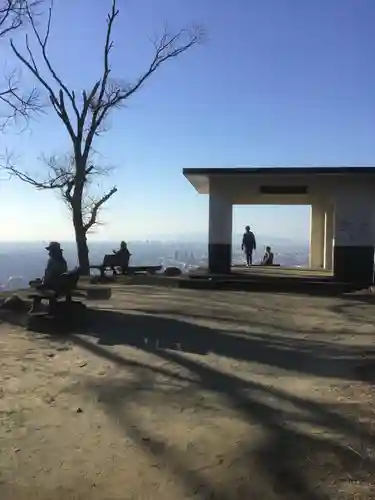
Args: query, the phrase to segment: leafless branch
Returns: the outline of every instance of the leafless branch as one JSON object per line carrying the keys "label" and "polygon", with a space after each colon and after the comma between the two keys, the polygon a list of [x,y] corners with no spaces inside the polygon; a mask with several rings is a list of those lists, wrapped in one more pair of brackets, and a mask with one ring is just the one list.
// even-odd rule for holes
{"label": "leafless branch", "polygon": [[16,30],[22,26],[28,19],[28,13],[35,11],[35,8],[42,2],[39,0],[0,0],[0,38],[2,38],[11,32]]}
{"label": "leafless branch", "polygon": [[62,189],[66,183],[66,175],[64,171],[59,174],[56,170],[56,173],[49,172],[45,179],[40,179],[27,172],[20,170],[16,165],[16,160],[12,154],[6,152],[1,159],[1,166],[0,164],[1,171],[5,173],[10,178],[15,177],[39,190],[45,190]]}
{"label": "leafless branch", "polygon": [[[44,37],[41,36],[37,28],[33,15],[28,7],[27,10],[28,18],[33,32],[41,50],[43,59],[51,75],[55,82],[69,99],[76,115],[77,119],[79,119],[79,113],[75,98],[75,93],[70,91],[57,74],[51,63],[47,53],[47,47],[50,34],[52,17],[53,0],[51,2],[48,12],[47,28]],[[34,71],[38,72],[36,63],[27,41],[26,39],[27,48],[33,65]]]}
{"label": "leafless branch", "polygon": [[85,232],[88,232],[94,225],[98,223],[97,217],[98,219],[99,212],[102,207],[117,191],[117,187],[113,186],[111,190],[98,199],[90,198],[87,200],[85,212],[86,212],[85,217],[86,221],[84,225]]}
{"label": "leafless branch", "polygon": [[20,118],[27,122],[31,114],[36,114],[43,111],[43,107],[40,100],[40,95],[37,89],[33,88],[29,91],[22,91],[20,79],[18,71],[14,70],[6,77],[2,90],[0,90],[0,129],[4,130],[11,122],[15,123]]}
{"label": "leafless branch", "polygon": [[[6,76],[0,87],[0,129],[2,130],[11,123],[15,123],[20,118],[27,123],[29,116],[42,110],[42,107],[39,98],[39,94],[35,88],[28,91],[21,90],[20,75],[19,71],[14,70]],[[8,34],[17,30],[28,21],[30,15],[35,12],[36,7],[41,4],[41,0],[0,0],[0,39],[6,38]]]}
{"label": "leafless branch", "polygon": [[46,90],[52,105],[57,114],[64,124],[72,140],[75,141],[76,137],[70,117],[67,109],[65,103],[64,95],[67,96],[71,103],[78,119],[78,111],[75,100],[75,94],[69,91],[52,66],[48,57],[47,48],[50,33],[52,14],[52,8],[53,4],[52,1],[48,12],[47,29],[43,38],[37,28],[31,11],[27,8],[27,15],[36,39],[41,50],[42,56],[45,63],[54,82],[59,88],[58,92],[54,91],[52,82],[49,83],[47,78],[43,77],[29,44],[28,35],[25,38],[25,45],[28,56],[28,59],[19,52],[15,46],[13,40],[11,40],[11,48],[16,56],[33,75],[38,83]]}
{"label": "leafless branch", "polygon": [[103,74],[98,87],[100,89],[99,93],[95,92],[88,104],[92,114],[90,129],[87,135],[85,146],[85,152],[90,150],[94,136],[98,134],[103,123],[110,111],[120,106],[141,88],[146,81],[152,76],[161,65],[168,61],[177,57],[199,43],[204,39],[204,33],[202,27],[195,25],[191,27],[181,29],[176,33],[170,33],[166,25],[163,35],[153,40],[153,44],[155,49],[154,55],[149,65],[142,75],[133,84],[123,85],[115,80],[110,80],[110,53],[113,47],[113,43],[111,39],[113,24],[119,12],[116,8],[116,0],[114,0],[112,6],[112,10],[107,19],[107,27],[106,40],[104,54],[104,63]]}
{"label": "leafless branch", "polygon": [[[47,168],[48,174],[48,178],[47,183],[55,188],[61,189],[61,193],[63,197],[68,203],[72,202],[73,189],[75,185],[76,167],[74,154],[66,155],[61,157],[54,155],[47,157],[42,155],[41,160]],[[104,166],[97,163],[96,162],[93,154],[92,162],[85,169],[85,175],[84,180],[86,191],[94,180],[100,177],[108,176],[112,172],[113,168],[109,166]]]}

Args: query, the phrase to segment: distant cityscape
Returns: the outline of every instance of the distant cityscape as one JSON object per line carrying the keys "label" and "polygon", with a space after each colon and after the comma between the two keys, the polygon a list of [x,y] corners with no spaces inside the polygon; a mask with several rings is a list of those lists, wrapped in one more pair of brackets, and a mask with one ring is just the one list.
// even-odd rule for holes
{"label": "distant cityscape", "polygon": [[[207,241],[148,241],[129,241],[128,246],[132,255],[130,265],[162,265],[164,269],[171,266],[180,268],[184,274],[200,267],[207,267],[208,253]],[[4,290],[18,289],[27,287],[30,280],[43,275],[47,259],[47,253],[44,249],[46,242],[9,243],[0,243],[0,288]],[[254,255],[254,263],[259,263],[263,255],[265,246],[271,243],[275,254],[275,262],[288,267],[306,266],[308,262],[308,243],[279,238],[258,237],[257,249]],[[102,262],[104,254],[109,253],[118,246],[120,242],[91,242],[90,247],[90,260],[92,264],[98,264]],[[76,267],[77,263],[75,242],[63,242],[64,254],[70,268]],[[241,236],[236,236],[233,241],[232,254],[233,264],[244,264],[244,256],[240,247]]]}

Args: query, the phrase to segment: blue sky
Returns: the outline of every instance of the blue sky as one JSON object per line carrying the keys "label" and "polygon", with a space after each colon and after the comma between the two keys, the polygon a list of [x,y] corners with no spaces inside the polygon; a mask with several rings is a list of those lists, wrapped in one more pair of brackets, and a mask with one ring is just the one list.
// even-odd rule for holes
{"label": "blue sky", "polygon": [[[150,237],[154,235],[207,231],[208,199],[197,194],[182,175],[183,167],[208,167],[246,165],[342,165],[375,163],[375,32],[373,28],[375,5],[374,0],[231,0],[119,0],[120,15],[114,32],[115,46],[112,59],[113,76],[130,81],[136,78],[151,56],[150,36],[161,31],[166,20],[173,29],[195,21],[205,26],[207,42],[161,68],[140,92],[124,108],[113,115],[110,131],[96,145],[105,163],[117,167],[112,178],[105,181],[105,188],[115,183],[120,190],[102,213],[103,224],[93,237],[103,239]],[[100,72],[102,43],[105,32],[105,17],[111,0],[56,0],[49,55],[70,87],[78,90],[89,87]],[[53,193],[35,192],[31,187],[15,181],[0,181],[0,206],[6,225],[2,224],[1,240],[69,239],[73,236],[68,212]],[[68,145],[66,133],[52,113],[31,123],[30,130],[16,135],[10,131],[1,137],[1,146],[17,151],[20,163],[31,172],[41,168],[37,159],[41,154],[64,153]],[[235,231],[240,231],[248,221],[257,232],[294,237],[308,234],[308,209],[304,207],[238,207],[234,215]],[[3,57],[10,54],[4,41],[0,47]],[[22,47],[22,37],[17,36],[18,47]],[[8,66],[14,64],[9,55]]]}

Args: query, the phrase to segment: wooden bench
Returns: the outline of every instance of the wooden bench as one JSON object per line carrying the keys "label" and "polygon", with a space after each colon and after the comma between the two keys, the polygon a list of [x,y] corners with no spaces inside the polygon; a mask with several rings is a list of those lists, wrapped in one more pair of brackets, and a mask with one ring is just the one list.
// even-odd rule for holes
{"label": "wooden bench", "polygon": [[104,255],[102,264],[96,265],[91,265],[89,269],[95,269],[99,270],[101,278],[105,276],[105,270],[111,270],[114,276],[118,274],[127,274],[129,259],[129,257],[125,258],[121,255],[115,254],[108,254]]}
{"label": "wooden bench", "polygon": [[163,266],[161,265],[155,265],[153,266],[129,266],[128,270],[128,274],[146,273],[150,274],[154,274],[159,271],[161,271]]}
{"label": "wooden bench", "polygon": [[57,315],[62,308],[58,303],[62,304],[60,299],[65,299],[63,308],[65,312],[68,306],[73,304],[73,296],[83,296],[80,292],[77,291],[77,287],[80,274],[79,269],[75,269],[75,270],[65,273],[60,278],[61,280],[58,289],[54,290],[42,287],[38,287],[38,283],[35,283],[34,291],[27,296],[33,300],[32,308],[30,314],[42,314],[38,312],[36,313],[32,312],[36,305],[44,300],[48,302],[48,308],[46,314],[53,315]]}
{"label": "wooden bench", "polygon": [[[130,266],[126,269],[126,275],[133,275],[139,273],[143,273],[154,274],[162,269],[162,265],[157,265],[153,266]],[[109,266],[102,264],[98,265],[91,265],[89,269],[97,269],[100,273],[100,277],[104,277],[107,270],[111,270],[114,275],[125,274],[122,270],[120,266]],[[116,271],[117,268],[121,272]]]}

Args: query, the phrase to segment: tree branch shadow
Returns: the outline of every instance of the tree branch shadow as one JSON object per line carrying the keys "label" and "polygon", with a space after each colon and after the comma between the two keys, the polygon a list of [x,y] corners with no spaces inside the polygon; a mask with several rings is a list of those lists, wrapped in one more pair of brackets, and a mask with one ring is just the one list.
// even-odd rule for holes
{"label": "tree branch shadow", "polygon": [[85,333],[97,337],[99,345],[128,345],[145,350],[172,349],[178,351],[200,354],[212,353],[222,357],[230,358],[240,361],[253,362],[266,367],[320,377],[335,378],[350,381],[361,379],[368,380],[357,368],[362,361],[363,349],[357,346],[344,345],[331,341],[321,341],[293,336],[284,332],[280,334],[268,334],[254,330],[254,332],[243,334],[237,331],[231,332],[194,324],[187,319],[162,317],[158,314],[142,314],[136,313],[126,314],[122,312],[110,310],[91,310],[90,320]]}
{"label": "tree branch shadow", "polygon": [[[147,429],[142,428],[142,423],[133,419],[126,406],[126,401],[136,402],[140,392],[140,384],[110,392],[110,397],[101,398],[107,412],[139,446],[180,479],[189,495],[204,499],[235,500],[242,498],[291,500],[298,499],[317,500],[352,497],[339,490],[353,483],[359,488],[367,488],[369,483],[375,481],[375,465],[371,456],[363,450],[374,449],[375,437],[370,428],[360,424],[345,414],[345,405],[337,406],[333,409],[326,405],[257,382],[246,380],[234,374],[225,372],[203,361],[201,357],[187,355],[181,352],[161,349],[153,350],[153,355],[173,366],[189,372],[189,377],[181,377],[173,370],[140,363],[129,362],[119,355],[82,337],[73,337],[74,342],[95,354],[127,367],[134,366],[151,374],[159,374],[193,384],[191,391],[196,392],[204,390],[218,395],[249,424],[262,426],[268,437],[256,450],[242,450],[242,460],[247,460],[247,452],[258,469],[254,475],[251,470],[244,476],[219,488],[215,483],[210,483],[202,472],[189,466],[182,451],[164,441],[158,436],[147,434]],[[92,390],[106,393],[108,386],[95,384],[87,385]],[[197,336],[209,333],[200,327],[190,325],[190,334],[195,327]],[[153,318],[153,328],[162,332],[164,324]],[[326,429],[318,432],[304,430],[306,425]],[[141,318],[139,325],[147,329],[150,318]],[[150,390],[164,390],[156,383]],[[149,353],[140,342],[136,347]],[[362,443],[361,451],[357,451],[358,443]],[[279,356],[284,356],[283,350],[279,350]],[[281,363],[271,362],[272,366],[277,366]],[[253,352],[249,359],[256,360]],[[241,343],[241,351],[246,346]],[[251,344],[247,351],[252,352]]]}

